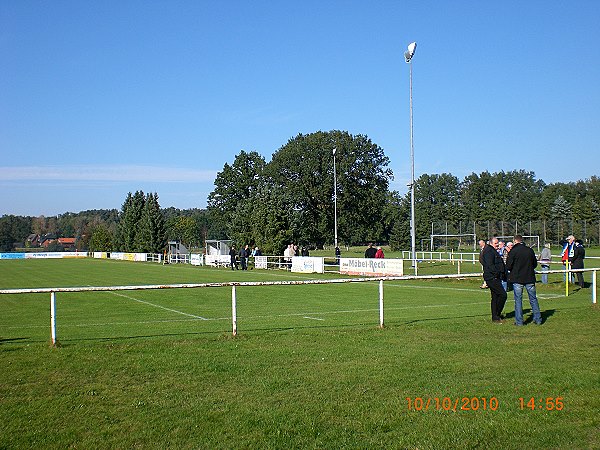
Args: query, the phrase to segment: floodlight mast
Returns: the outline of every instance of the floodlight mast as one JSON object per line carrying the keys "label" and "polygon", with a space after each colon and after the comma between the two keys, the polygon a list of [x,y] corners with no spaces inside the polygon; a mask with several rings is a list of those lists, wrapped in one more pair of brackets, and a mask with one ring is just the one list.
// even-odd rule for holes
{"label": "floodlight mast", "polygon": [[336,165],[336,148],[333,148],[333,155],[334,189],[334,248],[338,248],[337,220],[337,188]]}
{"label": "floodlight mast", "polygon": [[416,50],[417,42],[413,42],[408,45],[407,51],[404,54],[406,63],[409,64],[409,75],[410,121],[410,145],[411,167],[411,179],[410,183],[411,195],[411,254],[412,266],[417,274],[416,253],[415,206],[415,182],[414,159],[413,130],[413,113],[412,90],[412,59]]}

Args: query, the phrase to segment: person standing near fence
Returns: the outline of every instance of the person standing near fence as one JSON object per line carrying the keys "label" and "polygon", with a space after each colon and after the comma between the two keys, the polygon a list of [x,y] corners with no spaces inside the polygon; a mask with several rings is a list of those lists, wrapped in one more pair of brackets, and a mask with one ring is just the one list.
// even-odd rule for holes
{"label": "person standing near fence", "polygon": [[375,256],[376,259],[383,259],[385,258],[384,253],[381,247],[377,247],[377,250]]}
{"label": "person standing near fence", "polygon": [[493,323],[502,324],[502,311],[505,305],[507,297],[507,293],[503,287],[501,281],[505,273],[505,266],[503,260],[497,251],[498,243],[498,239],[494,237],[484,247],[481,254],[481,260],[483,267],[483,278],[490,290],[491,298],[491,314]]}
{"label": "person standing near fence", "polygon": [[[575,236],[571,235],[567,238],[570,246],[569,255],[568,257],[571,269],[583,269],[584,267],[585,250],[580,240],[575,240]],[[577,272],[578,283],[581,288],[585,287],[583,272]]]}
{"label": "person standing near fence", "polygon": [[[480,247],[479,261],[482,266],[483,266],[483,258],[482,260],[483,249],[484,249],[486,245],[486,241],[482,239],[478,241],[478,243]],[[487,289],[488,287],[485,281],[485,279],[480,287],[482,289]]]}
{"label": "person standing near fence", "polygon": [[523,243],[523,237],[520,235],[514,235],[514,244],[508,256],[506,266],[509,271],[509,280],[512,284],[514,293],[515,307],[515,325],[519,326],[523,326],[523,315],[522,302],[523,288],[527,291],[533,315],[533,322],[538,325],[541,325],[542,321],[535,285],[536,282],[535,269],[538,263],[534,251]]}
{"label": "person standing near fence", "polygon": [[550,267],[551,259],[552,258],[551,251],[551,247],[550,243],[545,243],[544,247],[540,255],[539,263],[540,263],[542,270],[542,275],[541,279],[543,284],[548,284],[548,275],[547,273]]}
{"label": "person standing near fence", "polygon": [[249,245],[244,245],[246,246],[241,248],[239,254],[241,266],[241,270],[247,270],[247,264],[249,256]]}
{"label": "person standing near fence", "polygon": [[375,258],[375,255],[377,251],[373,246],[373,243],[369,243],[368,247],[365,252],[365,258]]}
{"label": "person standing near fence", "polygon": [[230,251],[229,250],[231,269],[234,270],[238,270],[237,261],[237,252],[235,246],[236,245],[232,245]]}

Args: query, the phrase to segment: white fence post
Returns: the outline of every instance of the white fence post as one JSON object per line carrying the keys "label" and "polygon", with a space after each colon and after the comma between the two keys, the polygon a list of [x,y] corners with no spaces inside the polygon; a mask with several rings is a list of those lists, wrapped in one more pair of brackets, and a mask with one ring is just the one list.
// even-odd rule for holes
{"label": "white fence post", "polygon": [[380,280],[379,285],[379,306],[380,312],[379,310],[380,322],[380,328],[384,328],[384,313],[383,292],[383,280]]}
{"label": "white fence post", "polygon": [[595,269],[592,273],[592,287],[591,285],[592,291],[592,303],[595,304],[597,303],[597,272]]}
{"label": "white fence post", "polygon": [[232,324],[233,330],[232,332],[233,336],[237,336],[237,326],[236,295],[236,286],[232,284]]}
{"label": "white fence post", "polygon": [[56,346],[57,339],[56,338],[56,304],[55,306],[56,301],[56,297],[55,292],[51,292],[51,302],[50,306],[51,318],[51,336],[52,346]]}

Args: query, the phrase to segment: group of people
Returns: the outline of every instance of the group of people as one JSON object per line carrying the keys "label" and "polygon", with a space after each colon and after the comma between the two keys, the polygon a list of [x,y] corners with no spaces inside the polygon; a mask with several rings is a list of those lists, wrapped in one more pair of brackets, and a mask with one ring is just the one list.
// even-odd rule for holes
{"label": "group of people", "polygon": [[[523,315],[522,302],[523,290],[527,291],[533,315],[532,321],[536,324],[541,325],[542,319],[536,292],[536,275],[535,270],[538,265],[538,260],[534,251],[523,242],[523,236],[516,235],[513,242],[505,244],[494,236],[488,243],[480,239],[479,244],[481,248],[480,261],[483,267],[483,275],[484,283],[481,287],[490,289],[491,299],[491,314],[493,322],[501,324],[504,318],[502,314],[507,298],[507,291],[512,288],[514,293],[515,309],[515,325],[523,326]],[[585,250],[581,242],[570,235],[563,251],[563,265],[568,260],[572,269],[583,269],[585,254]],[[550,244],[545,244],[539,258],[539,263],[542,268],[542,283],[547,284],[549,275],[546,273],[550,266],[551,258]],[[578,283],[581,288],[585,286],[582,272],[577,272]]]}
{"label": "group of people", "polygon": [[383,259],[385,256],[383,251],[381,247],[374,248],[373,243],[369,243],[368,247],[365,252],[365,258],[372,258]]}
{"label": "group of people", "polygon": [[250,249],[248,243],[237,252],[235,245],[232,245],[229,252],[230,258],[231,270],[238,270],[238,256],[241,267],[241,270],[248,270],[248,262],[250,257],[262,256],[262,252],[259,247],[255,247],[252,249]]}
{"label": "group of people", "polygon": [[487,243],[480,241],[481,250],[480,261],[483,267],[483,276],[486,286],[490,289],[491,299],[491,314],[493,323],[502,324],[504,318],[502,314],[507,298],[508,284],[512,285],[515,303],[515,325],[519,326],[523,325],[522,297],[524,288],[527,292],[533,315],[533,322],[539,325],[543,324],[535,287],[536,279],[535,270],[538,264],[534,250],[524,244],[522,235],[515,235],[513,245],[506,250],[507,246],[503,246],[504,252],[500,253],[500,246],[498,238],[494,237]]}

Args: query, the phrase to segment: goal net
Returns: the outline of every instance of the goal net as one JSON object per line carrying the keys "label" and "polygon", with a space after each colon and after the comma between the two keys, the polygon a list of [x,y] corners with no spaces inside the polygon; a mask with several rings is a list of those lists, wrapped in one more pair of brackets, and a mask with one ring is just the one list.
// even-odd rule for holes
{"label": "goal net", "polygon": [[430,237],[430,250],[434,251],[437,250],[445,250],[468,251],[475,251],[477,243],[475,234],[468,233],[466,234],[432,234]]}

